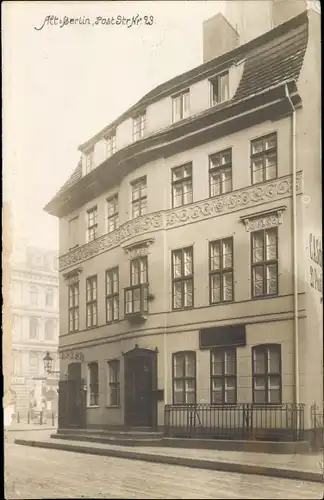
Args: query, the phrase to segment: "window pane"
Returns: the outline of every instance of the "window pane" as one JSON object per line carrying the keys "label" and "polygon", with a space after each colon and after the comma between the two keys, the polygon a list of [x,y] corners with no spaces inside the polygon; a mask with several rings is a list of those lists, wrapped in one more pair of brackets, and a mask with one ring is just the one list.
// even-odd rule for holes
{"label": "window pane", "polygon": [[210,269],[212,270],[216,270],[220,269],[220,263],[221,265],[220,258],[220,242],[215,242],[211,244],[211,256]]}
{"label": "window pane", "polygon": [[280,354],[278,350],[269,347],[268,352],[268,369],[270,373],[280,373]]}
{"label": "window pane", "polygon": [[275,264],[273,265],[268,265],[266,268],[266,277],[267,275],[266,284],[266,293],[269,295],[277,294],[277,265]]}
{"label": "window pane", "polygon": [[253,233],[253,238],[252,242],[253,246],[253,263],[258,262],[262,262],[264,257],[263,258],[264,240],[264,233],[262,232],[255,232],[257,233]]}
{"label": "window pane", "polygon": [[184,262],[184,276],[187,276],[192,274],[192,253],[191,249],[187,249],[189,250],[184,250],[183,254]]}
{"label": "window pane", "polygon": [[192,288],[192,281],[191,279],[189,280],[185,280],[184,283],[184,307],[192,307],[193,303]]}
{"label": "window pane", "polygon": [[187,117],[189,115],[190,101],[190,94],[191,93],[187,92],[183,94],[183,117]]}
{"label": "window pane", "polygon": [[270,154],[266,156],[265,162],[266,168],[265,172],[266,174],[266,180],[270,180],[276,178],[276,154],[274,153],[275,154]]}
{"label": "window pane", "polygon": [[223,373],[223,361],[224,355],[223,351],[217,351],[219,352],[214,352],[212,355],[212,375],[222,375]]}
{"label": "window pane", "polygon": [[228,239],[228,240],[223,241],[223,268],[227,268],[232,267],[232,240]]}
{"label": "window pane", "polygon": [[173,186],[173,206],[176,207],[182,206],[183,202],[182,189],[182,184],[177,184]]}
{"label": "window pane", "polygon": [[261,140],[254,141],[252,144],[252,154],[254,154],[262,152],[263,148],[263,139],[259,139]]}
{"label": "window pane", "polygon": [[235,375],[236,371],[236,358],[235,351],[227,350],[229,351],[225,351],[225,374],[228,375]]}
{"label": "window pane", "polygon": [[234,404],[236,403],[236,399],[235,388],[229,388],[225,390],[225,402],[230,404]]}
{"label": "window pane", "polygon": [[269,403],[275,403],[279,404],[281,402],[280,395],[280,390],[278,389],[269,389]]}
{"label": "window pane", "polygon": [[174,277],[181,277],[181,260],[182,262],[181,256],[181,252],[174,252],[173,255],[173,273]]}
{"label": "window pane", "polygon": [[196,362],[195,355],[193,354],[187,354],[185,358],[185,375],[188,377],[195,377],[196,366]]}
{"label": "window pane", "polygon": [[276,147],[276,135],[274,135],[269,137],[265,139],[264,140],[265,150],[271,149]]}
{"label": "window pane", "polygon": [[192,193],[192,180],[183,182],[183,203],[186,204],[192,203],[192,198],[193,200]]}
{"label": "window pane", "polygon": [[263,276],[264,270],[263,266],[258,266],[253,268],[253,296],[262,296],[263,294],[263,281],[264,283]]}
{"label": "window pane", "polygon": [[221,278],[220,274],[216,274],[211,276],[211,299],[212,303],[216,303],[221,301]]}
{"label": "window pane", "polygon": [[221,194],[221,176],[220,172],[216,172],[211,172],[210,175],[210,195],[213,196],[217,196]]}
{"label": "window pane", "polygon": [[184,377],[185,374],[184,369],[184,359],[182,355],[178,355],[174,356],[174,377],[178,378],[180,377]]}
{"label": "window pane", "polygon": [[182,287],[181,282],[175,282],[173,286],[173,295],[174,293],[173,302],[173,309],[182,308]]}
{"label": "window pane", "polygon": [[227,73],[223,75],[220,75],[219,80],[219,85],[220,91],[221,101],[227,100],[229,96],[229,74]]}
{"label": "window pane", "polygon": [[263,159],[261,158],[256,158],[252,160],[252,173],[253,183],[258,183],[263,182]]}
{"label": "window pane", "polygon": [[254,350],[253,357],[254,355],[254,373],[258,374],[262,374],[266,373],[267,369],[266,351],[264,350],[258,349],[260,350]]}
{"label": "window pane", "polygon": [[108,298],[106,303],[107,311],[107,321],[111,321],[113,320],[112,305],[112,299],[110,298]]}
{"label": "window pane", "polygon": [[174,98],[173,99],[173,117],[174,121],[180,120],[181,118],[181,96],[178,97]]}
{"label": "window pane", "polygon": [[266,260],[270,260],[278,258],[277,257],[277,233],[276,229],[274,230],[270,230],[266,231]]}
{"label": "window pane", "polygon": [[231,191],[232,189],[232,173],[231,169],[227,169],[222,172],[222,193],[227,193]]}
{"label": "window pane", "polygon": [[223,274],[223,300],[225,301],[232,300],[233,296],[233,276],[232,272],[227,272]]}
{"label": "window pane", "polygon": [[174,380],[174,391],[177,392],[183,392],[184,390],[184,380],[178,379],[179,380]]}

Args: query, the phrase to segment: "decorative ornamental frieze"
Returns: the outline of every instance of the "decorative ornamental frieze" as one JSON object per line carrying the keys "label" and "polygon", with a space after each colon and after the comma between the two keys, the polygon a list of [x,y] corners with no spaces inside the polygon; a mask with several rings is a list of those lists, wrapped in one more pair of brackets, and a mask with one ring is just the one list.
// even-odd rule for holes
{"label": "decorative ornamental frieze", "polygon": [[84,362],[84,354],[81,352],[67,351],[69,352],[61,351],[59,354],[60,359],[63,360],[67,360]]}
{"label": "decorative ornamental frieze", "polygon": [[[260,185],[251,187],[224,195],[216,197],[168,212],[166,216],[166,227],[174,227],[188,223],[228,213],[264,202],[276,200],[291,194],[292,192],[292,179],[290,175],[286,177]],[[297,176],[296,188],[298,193],[301,189],[302,179],[301,171]]]}
{"label": "decorative ornamental frieze", "polygon": [[[257,186],[253,186],[230,193],[212,198],[183,207],[146,215],[126,223],[116,230],[84,245],[64,255],[59,258],[60,266],[61,271],[101,253],[118,246],[136,236],[155,231],[165,229],[169,229],[191,223],[196,221],[203,220],[268,202],[278,200],[286,197],[292,194],[292,176],[290,175]],[[302,193],[302,172],[297,172],[296,187],[297,194]]]}
{"label": "decorative ornamental frieze", "polygon": [[283,218],[282,214],[286,207],[278,207],[278,208],[256,214],[247,215],[242,217],[241,220],[244,222],[246,231],[248,232],[260,230],[278,226],[283,223]]}

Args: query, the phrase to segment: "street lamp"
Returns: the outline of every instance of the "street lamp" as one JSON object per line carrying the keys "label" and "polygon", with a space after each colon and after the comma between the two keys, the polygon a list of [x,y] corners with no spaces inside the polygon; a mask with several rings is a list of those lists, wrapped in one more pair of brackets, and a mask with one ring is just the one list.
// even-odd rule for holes
{"label": "street lamp", "polygon": [[49,352],[46,352],[46,354],[44,358],[43,359],[45,372],[48,374],[55,375],[59,375],[60,373],[60,371],[55,371],[52,369],[53,365],[53,358],[51,357]]}

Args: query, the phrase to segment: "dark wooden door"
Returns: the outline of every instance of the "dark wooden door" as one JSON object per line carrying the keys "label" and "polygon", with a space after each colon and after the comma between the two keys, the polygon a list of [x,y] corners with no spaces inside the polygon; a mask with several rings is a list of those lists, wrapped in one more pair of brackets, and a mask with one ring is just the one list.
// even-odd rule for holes
{"label": "dark wooden door", "polygon": [[68,420],[69,426],[78,427],[85,427],[86,398],[86,394],[84,390],[84,381],[81,375],[81,363],[70,363],[68,366],[67,400],[67,404]]}
{"label": "dark wooden door", "polygon": [[152,365],[152,358],[148,356],[138,356],[127,360],[127,371],[126,375],[127,379],[126,406],[126,425],[151,427],[153,423],[153,389],[152,384],[153,380]]}

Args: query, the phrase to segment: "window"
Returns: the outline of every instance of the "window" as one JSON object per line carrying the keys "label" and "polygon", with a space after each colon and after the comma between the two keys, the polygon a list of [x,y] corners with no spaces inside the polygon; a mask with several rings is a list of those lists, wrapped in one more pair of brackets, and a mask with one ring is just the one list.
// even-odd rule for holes
{"label": "window", "polygon": [[20,333],[20,316],[16,315],[13,315],[12,320],[12,328],[13,334],[15,338],[18,338]]}
{"label": "window", "polygon": [[193,307],[193,247],[172,251],[172,287],[173,285],[172,293],[173,309],[181,309]]}
{"label": "window", "polygon": [[145,136],[144,135],[146,123],[146,112],[142,112],[135,117],[133,119],[133,141],[135,141],[140,139]]}
{"label": "window", "polygon": [[109,406],[120,406],[120,360],[112,360],[108,362],[109,374]]}
{"label": "window", "polygon": [[54,292],[52,288],[48,288],[46,291],[46,297],[45,302],[46,300],[46,306],[52,307],[53,306],[54,298]]}
{"label": "window", "polygon": [[147,213],[147,186],[146,177],[141,178],[135,181],[131,184],[132,194],[132,219],[136,218]]}
{"label": "window", "polygon": [[88,364],[88,406],[98,406],[99,404],[99,381],[98,364],[97,362],[93,362]]}
{"label": "window", "polygon": [[30,371],[32,371],[34,373],[38,373],[39,367],[39,362],[38,353],[34,352],[30,352],[29,357],[29,361]]}
{"label": "window", "polygon": [[172,98],[173,112],[173,122],[176,122],[183,119],[188,117],[189,115],[190,109],[190,95],[189,90],[187,90]]}
{"label": "window", "polygon": [[87,278],[86,283],[86,323],[88,328],[91,327],[97,326],[97,275],[92,277]]}
{"label": "window", "polygon": [[173,404],[196,404],[196,352],[180,352],[173,354]]}
{"label": "window", "polygon": [[252,365],[253,383],[253,403],[267,404],[271,403],[276,404],[281,404],[281,389],[282,385],[281,362],[281,345],[269,345],[265,344],[252,347],[253,367]]}
{"label": "window", "polygon": [[211,106],[214,106],[229,99],[229,75],[228,71],[218,75],[210,81],[211,94],[210,98]]}
{"label": "window", "polygon": [[210,156],[209,161],[209,183],[210,195],[211,197],[216,196],[227,193],[232,191],[232,153],[231,149],[229,149]]}
{"label": "window", "polygon": [[94,161],[94,147],[90,149],[85,153],[86,174],[87,173],[88,173],[93,169]]}
{"label": "window", "polygon": [[106,154],[108,158],[114,154],[116,150],[116,132],[114,131],[109,135],[105,137],[106,149]]}
{"label": "window", "polygon": [[50,341],[54,340],[54,337],[55,325],[54,321],[49,319],[45,323],[45,340]]}
{"label": "window", "polygon": [[192,171],[192,164],[191,163],[178,167],[172,169],[172,207],[178,207],[192,203],[193,199]]}
{"label": "window", "polygon": [[210,243],[209,256],[209,269],[210,291],[210,304],[216,304],[222,302],[233,301],[233,237],[215,241]]}
{"label": "window", "polygon": [[148,273],[147,256],[143,256],[135,259],[131,260],[131,277],[130,275],[131,286],[135,286],[143,283],[147,283],[148,281]]}
{"label": "window", "polygon": [[79,330],[79,284],[77,281],[76,283],[70,284],[69,287],[69,332],[71,333]]}
{"label": "window", "polygon": [[79,219],[77,216],[69,221],[69,250],[71,250],[76,247],[78,246],[78,227]]}
{"label": "window", "polygon": [[22,352],[20,351],[13,350],[12,354],[13,368],[12,368],[14,377],[15,376],[20,376],[22,372],[21,367],[22,369]]}
{"label": "window", "polygon": [[147,295],[148,293],[148,267],[147,256],[143,256],[132,260],[130,264],[130,287],[125,289],[125,314],[128,315],[148,311]]}
{"label": "window", "polygon": [[95,240],[95,239],[97,235],[97,207],[95,207],[88,211],[87,212],[87,241],[89,242]]}
{"label": "window", "polygon": [[236,366],[236,349],[229,348],[227,349],[218,349],[214,351],[211,351],[211,402],[215,404],[236,404],[236,389],[237,385]]}
{"label": "window", "polygon": [[32,317],[31,319],[30,317],[29,328],[29,338],[32,339],[37,339],[38,337],[38,333],[39,323],[37,318]]}
{"label": "window", "polygon": [[119,319],[119,278],[118,267],[114,268],[106,271],[106,323],[110,322],[115,321]]}
{"label": "window", "polygon": [[258,231],[251,233],[252,245],[252,298],[260,297],[278,295],[278,258],[277,235],[277,227],[265,230]]}
{"label": "window", "polygon": [[30,300],[32,305],[37,305],[38,303],[38,291],[36,286],[31,286],[30,289]]}
{"label": "window", "polygon": [[112,232],[113,231],[119,227],[119,223],[118,202],[118,195],[116,195],[111,198],[107,200],[107,227],[108,233]]}
{"label": "window", "polygon": [[265,137],[251,141],[251,162],[252,180],[252,184],[256,184],[277,178],[277,134],[272,134]]}

